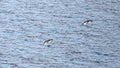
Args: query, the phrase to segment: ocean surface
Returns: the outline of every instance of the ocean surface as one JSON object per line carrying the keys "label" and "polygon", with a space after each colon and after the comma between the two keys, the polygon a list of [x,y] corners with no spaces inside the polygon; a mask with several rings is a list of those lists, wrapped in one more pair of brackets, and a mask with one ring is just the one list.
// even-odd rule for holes
{"label": "ocean surface", "polygon": [[[120,68],[120,0],[0,0],[0,68]],[[53,39],[53,42],[49,43],[48,42],[49,48],[48,46],[43,44],[43,42],[48,39]],[[93,20],[93,22],[86,25],[82,25],[82,23],[87,20]]]}

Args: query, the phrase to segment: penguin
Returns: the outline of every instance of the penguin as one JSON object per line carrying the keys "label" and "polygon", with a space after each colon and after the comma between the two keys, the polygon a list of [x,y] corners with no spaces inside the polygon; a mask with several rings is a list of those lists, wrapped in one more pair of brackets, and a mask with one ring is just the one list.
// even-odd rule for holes
{"label": "penguin", "polygon": [[49,40],[45,40],[43,43],[43,44],[48,46],[49,47],[50,47],[49,43],[50,43],[54,40],[52,39],[47,39]]}
{"label": "penguin", "polygon": [[81,24],[86,25],[93,22],[93,20],[87,20],[85,21]]}

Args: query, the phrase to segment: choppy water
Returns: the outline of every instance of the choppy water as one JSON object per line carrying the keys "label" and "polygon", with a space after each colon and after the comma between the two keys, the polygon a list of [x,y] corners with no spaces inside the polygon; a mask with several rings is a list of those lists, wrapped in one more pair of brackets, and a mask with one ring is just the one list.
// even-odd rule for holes
{"label": "choppy water", "polygon": [[[0,0],[0,68],[120,68],[120,9],[119,4],[120,6],[120,0]],[[43,43],[45,39],[53,39],[53,42],[49,44],[50,46],[51,47],[44,46]],[[85,26],[81,25],[86,19],[90,19],[94,22]]]}

